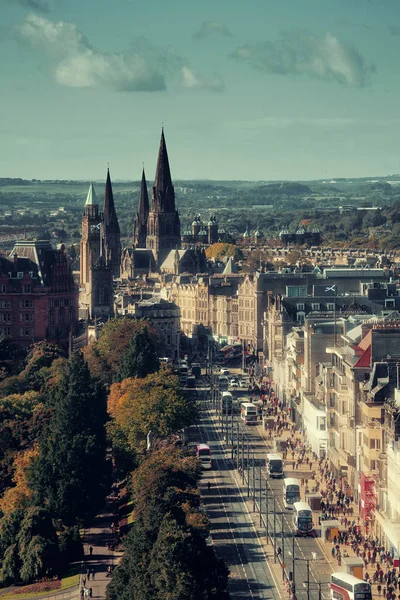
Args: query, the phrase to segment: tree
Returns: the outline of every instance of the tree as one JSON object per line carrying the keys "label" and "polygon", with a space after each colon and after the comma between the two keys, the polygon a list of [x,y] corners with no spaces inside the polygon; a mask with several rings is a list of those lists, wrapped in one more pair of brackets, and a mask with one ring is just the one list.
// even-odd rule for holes
{"label": "tree", "polygon": [[147,375],[155,372],[159,370],[160,364],[157,352],[157,348],[154,337],[150,333],[146,326],[141,330],[135,332],[133,337],[126,350],[119,367],[118,373],[116,377],[117,381],[121,381],[126,378],[133,377],[143,378]]}
{"label": "tree", "polygon": [[217,242],[206,249],[206,255],[207,259],[220,260],[231,257],[235,260],[239,260],[243,258],[243,254],[240,248],[235,245],[226,243]]}
{"label": "tree", "polygon": [[108,385],[117,377],[121,364],[124,359],[128,348],[135,334],[147,329],[150,338],[157,344],[157,335],[150,322],[143,320],[125,318],[109,320],[105,325],[97,341],[84,349],[84,354],[88,364],[91,374],[100,379]]}
{"label": "tree", "polygon": [[52,399],[54,412],[48,426],[42,433],[39,442],[39,456],[34,462],[31,471],[31,484],[35,493],[36,504],[48,507],[51,514],[60,519],[67,525],[73,525],[93,516],[102,505],[104,499],[106,466],[105,453],[106,449],[105,438],[106,404],[104,392],[101,386],[92,378],[80,352],[75,352],[69,361],[66,369],[53,391]]}
{"label": "tree", "polygon": [[18,552],[21,563],[20,574],[21,581],[27,582],[40,577],[46,574],[51,575],[58,569],[58,549],[57,536],[51,516],[47,510],[41,507],[33,506],[27,510],[23,519],[17,536]]}
{"label": "tree", "polygon": [[115,384],[111,386],[108,406],[110,415],[114,418],[116,427],[124,433],[129,447],[140,454],[145,451],[147,434],[151,431],[154,437],[163,439],[191,424],[195,421],[197,414],[196,406],[184,397],[181,393],[177,377],[164,371],[151,374],[143,379],[126,379],[120,384]]}

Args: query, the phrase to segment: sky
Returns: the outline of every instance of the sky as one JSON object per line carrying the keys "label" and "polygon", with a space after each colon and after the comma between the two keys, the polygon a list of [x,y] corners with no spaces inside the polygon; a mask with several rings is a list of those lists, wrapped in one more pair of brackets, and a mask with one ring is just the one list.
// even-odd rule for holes
{"label": "sky", "polygon": [[109,162],[112,179],[139,180],[143,163],[148,178],[153,180],[161,129],[164,125],[173,179],[266,180],[299,180],[388,175],[400,172],[400,69],[400,0],[201,0],[146,0],[0,0],[0,177],[97,180],[104,177]]}

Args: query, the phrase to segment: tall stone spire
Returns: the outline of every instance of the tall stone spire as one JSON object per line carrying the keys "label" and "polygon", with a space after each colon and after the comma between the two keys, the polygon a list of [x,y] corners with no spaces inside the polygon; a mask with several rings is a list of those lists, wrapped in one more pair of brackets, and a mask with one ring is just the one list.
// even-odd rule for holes
{"label": "tall stone spire", "polygon": [[121,248],[120,237],[120,230],[115,208],[109,168],[107,170],[107,174],[105,190],[103,213],[103,228],[104,250],[104,257],[106,261],[106,264],[112,268],[113,277],[119,277],[120,273]]}
{"label": "tall stone spire", "polygon": [[134,224],[134,247],[139,248],[146,248],[147,227],[147,223],[149,211],[149,202],[145,172],[143,167],[138,210]]}
{"label": "tall stone spire", "polygon": [[175,207],[175,195],[171,177],[167,149],[164,134],[164,130],[162,130],[158,156],[155,180],[152,192],[152,205],[148,216],[147,227],[146,248],[152,250],[158,267],[160,266],[165,258],[172,249],[180,248],[180,222],[179,215]]}
{"label": "tall stone spire", "polygon": [[107,174],[104,199],[103,216],[105,228],[109,226],[112,226],[119,231],[119,226],[115,209],[113,194],[110,176],[109,167],[107,170]]}
{"label": "tall stone spire", "polygon": [[164,133],[164,129],[162,129],[158,156],[152,200],[152,210],[163,212],[171,212],[175,211],[175,197],[174,188],[172,182],[168,156]]}

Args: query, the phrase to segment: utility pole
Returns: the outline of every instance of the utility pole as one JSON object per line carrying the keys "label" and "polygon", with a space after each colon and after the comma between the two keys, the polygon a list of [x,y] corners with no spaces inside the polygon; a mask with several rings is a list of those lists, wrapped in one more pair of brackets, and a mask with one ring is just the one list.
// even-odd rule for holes
{"label": "utility pole", "polygon": [[268,493],[268,480],[266,480],[266,525],[266,537],[267,545],[269,542],[269,508],[268,504],[269,500]]}
{"label": "utility pole", "polygon": [[253,512],[255,512],[256,497],[255,484],[255,463],[254,450],[252,450],[252,466],[253,486]]}
{"label": "utility pole", "polygon": [[307,583],[306,581],[307,587],[307,600],[310,600],[310,569],[309,564],[310,560],[308,559],[306,559],[307,565]]}
{"label": "utility pole", "polygon": [[259,507],[260,525],[260,529],[262,526],[262,471],[261,466],[260,464],[259,471]]}
{"label": "utility pole", "polygon": [[277,550],[276,547],[276,498],[274,495],[274,505],[273,524],[273,534],[274,554],[274,563],[276,563],[277,554],[276,551]]}
{"label": "utility pole", "polygon": [[247,479],[247,495],[249,498],[250,494],[250,478],[249,459],[249,442],[247,442],[247,459],[246,463]]}
{"label": "utility pole", "polygon": [[240,453],[239,438],[240,433],[239,430],[239,422],[237,422],[237,440],[236,459],[236,465],[238,472],[239,470],[239,451]]}
{"label": "utility pole", "polygon": [[283,563],[285,562],[285,558],[284,539],[284,514],[282,510],[281,515],[281,537],[282,555],[282,561]]}
{"label": "utility pole", "polygon": [[294,585],[295,583],[295,537],[294,532],[293,530],[292,537],[292,581]]}
{"label": "utility pole", "polygon": [[244,483],[244,431],[242,431],[242,458],[241,462],[242,470],[242,486]]}

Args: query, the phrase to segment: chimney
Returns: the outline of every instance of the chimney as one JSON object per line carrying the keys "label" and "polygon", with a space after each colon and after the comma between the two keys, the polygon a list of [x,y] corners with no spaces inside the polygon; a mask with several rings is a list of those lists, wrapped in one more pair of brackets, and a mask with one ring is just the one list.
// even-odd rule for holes
{"label": "chimney", "polygon": [[14,253],[13,257],[14,261],[14,265],[18,264],[17,263],[18,258],[18,254],[16,253]]}

